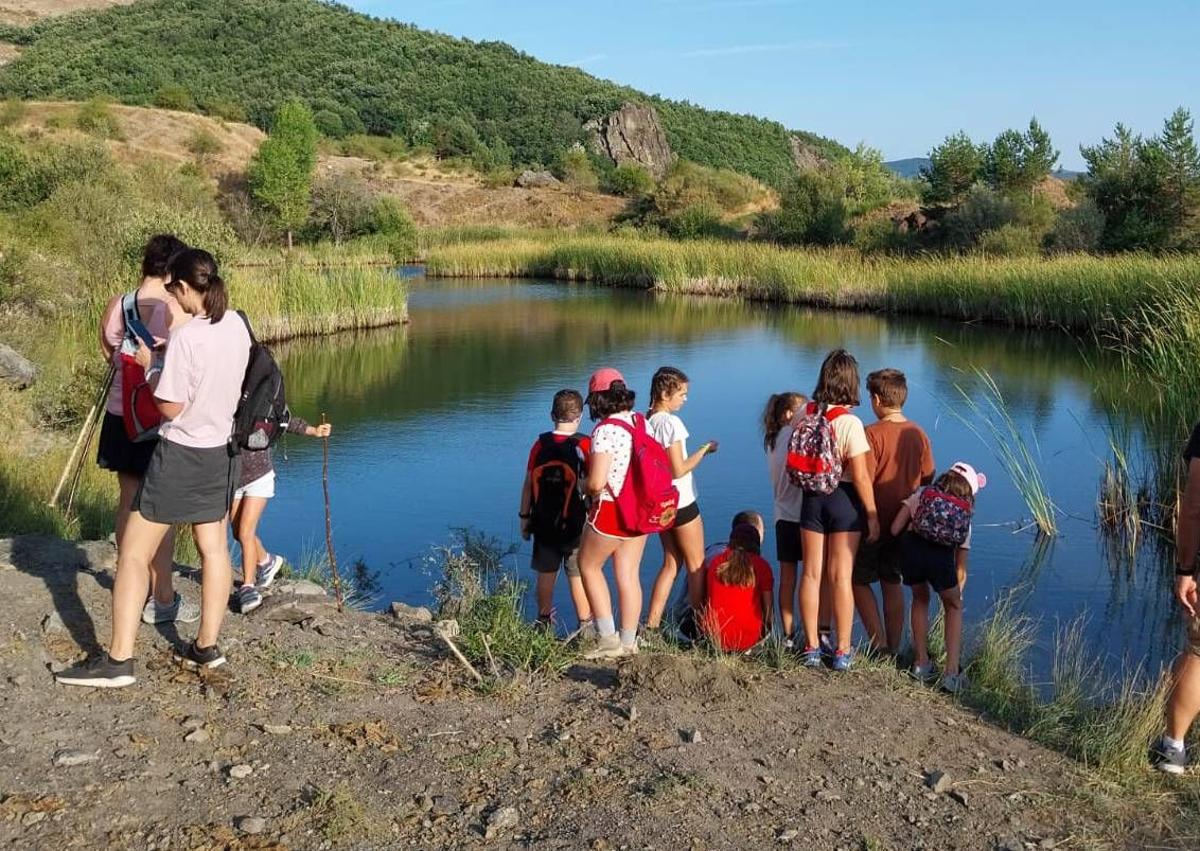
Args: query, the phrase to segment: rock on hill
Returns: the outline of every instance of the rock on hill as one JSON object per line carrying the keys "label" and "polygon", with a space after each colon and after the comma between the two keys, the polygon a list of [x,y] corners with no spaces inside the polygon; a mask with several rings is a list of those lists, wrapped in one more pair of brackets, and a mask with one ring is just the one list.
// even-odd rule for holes
{"label": "rock on hill", "polygon": [[[548,65],[499,42],[472,42],[358,14],[342,6],[310,0],[145,0],[131,5],[43,20],[8,38],[20,42],[21,55],[0,70],[0,96],[51,99],[84,99],[101,92],[133,106],[161,103],[167,90],[175,103],[192,101],[199,110],[229,116],[242,112],[256,125],[265,127],[277,103],[296,96],[311,104],[326,135],[362,132],[396,134],[421,143],[450,136],[467,148],[483,144],[495,157],[519,164],[552,164],[571,144],[588,141],[584,123],[607,116],[626,102],[655,107],[674,154],[702,164],[735,169],[777,186],[794,174],[789,131],[777,122],[666,100],[590,76],[576,68]],[[806,142],[831,152],[845,150],[833,142],[796,130]],[[170,45],[170,62],[162,59],[164,45]]]}
{"label": "rock on hill", "polygon": [[23,25],[44,17],[60,15],[81,10],[99,9],[117,5],[127,5],[135,0],[0,0],[0,23]]}

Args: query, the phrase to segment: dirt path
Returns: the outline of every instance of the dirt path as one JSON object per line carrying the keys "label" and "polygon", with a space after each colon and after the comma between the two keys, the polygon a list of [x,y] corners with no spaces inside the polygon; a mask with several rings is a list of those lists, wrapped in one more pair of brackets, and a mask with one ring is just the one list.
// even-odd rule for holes
{"label": "dirt path", "polygon": [[[222,643],[232,662],[224,672],[201,678],[172,667],[168,653],[173,631],[141,627],[138,684],[118,691],[72,691],[53,685],[49,672],[107,633],[113,553],[108,544],[19,539],[0,544],[0,823],[0,845],[15,848],[278,849],[430,847],[651,848],[1010,849],[1144,847],[1153,829],[1149,813],[1124,823],[1115,814],[1121,801],[1105,799],[1060,757],[990,725],[948,700],[881,670],[843,676],[807,671],[778,673],[695,657],[649,652],[617,666],[576,666],[559,679],[521,677],[485,691],[467,688],[462,669],[436,643],[424,611],[402,617],[357,613],[338,616],[326,598],[279,591],[252,617],[230,616]],[[195,581],[183,578],[182,593],[197,598]]]}

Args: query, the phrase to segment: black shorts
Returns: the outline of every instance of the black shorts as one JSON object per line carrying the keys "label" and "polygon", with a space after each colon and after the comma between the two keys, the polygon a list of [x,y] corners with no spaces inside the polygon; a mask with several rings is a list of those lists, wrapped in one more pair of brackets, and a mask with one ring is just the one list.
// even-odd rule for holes
{"label": "black shorts", "polygon": [[802,529],[826,534],[844,532],[862,532],[865,527],[865,510],[853,483],[843,482],[830,494],[822,494],[805,492],[802,504],[800,525]]}
{"label": "black shorts", "polygon": [[133,509],[139,511],[146,519],[156,523],[177,523],[196,524],[220,521],[228,514],[235,488],[240,479],[240,457],[230,457],[227,447],[197,448],[180,445],[161,438],[133,502]]}
{"label": "black shorts", "polygon": [[797,563],[802,562],[802,554],[800,534],[801,530],[800,523],[796,521],[779,520],[775,522],[776,555],[778,562]]}
{"label": "black shorts", "polygon": [[126,473],[141,478],[145,473],[158,442],[157,438],[135,443],[128,438],[122,416],[106,412],[101,427],[96,462],[100,468],[120,473]]}
{"label": "black shorts", "polygon": [[900,538],[902,575],[904,584],[910,586],[927,583],[939,594],[956,586],[958,582],[955,547],[934,543],[912,532],[907,532]]}
{"label": "black shorts", "polygon": [[688,505],[679,509],[674,522],[671,528],[677,528],[688,524],[700,517],[700,512],[697,500]]}
{"label": "black shorts", "polygon": [[567,545],[561,545],[541,542],[535,537],[533,541],[533,551],[531,563],[532,569],[539,573],[555,573],[562,567],[568,577],[579,577],[578,559],[579,539]]}
{"label": "black shorts", "polygon": [[852,582],[856,585],[869,585],[877,581],[898,584],[902,581],[901,559],[902,560],[900,543],[896,538],[871,543],[862,541],[857,552],[853,569]]}

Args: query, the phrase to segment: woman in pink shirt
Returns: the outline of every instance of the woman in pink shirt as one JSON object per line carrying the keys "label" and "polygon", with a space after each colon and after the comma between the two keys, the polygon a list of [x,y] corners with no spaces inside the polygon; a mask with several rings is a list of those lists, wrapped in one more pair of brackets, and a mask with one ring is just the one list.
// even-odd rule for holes
{"label": "woman in pink shirt", "polygon": [[161,371],[152,367],[150,348],[139,344],[137,358],[146,368],[158,407],[164,417],[160,438],[133,502],[119,556],[113,592],[112,638],[107,654],[55,675],[61,684],[117,688],[135,683],[133,656],[139,615],[148,589],[151,560],[174,523],[191,525],[202,567],[201,614],[197,639],[175,653],[176,661],[190,669],[214,668],[226,662],[216,643],[231,587],[231,569],[227,540],[227,516],[239,473],[238,457],[230,454],[228,443],[252,343],[247,326],[239,316],[227,310],[227,290],[210,253],[191,248],[171,260],[168,289],[192,320],[172,331]]}
{"label": "woman in pink shirt", "polygon": [[[120,487],[115,532],[117,547],[120,551],[133,500],[157,443],[156,439],[134,442],[127,436],[122,413],[122,379],[120,357],[122,347],[131,336],[126,327],[122,307],[125,294],[118,294],[109,301],[100,323],[100,350],[115,372],[108,397],[97,450],[97,466],[116,473]],[[150,238],[143,251],[142,279],[134,294],[138,316],[161,349],[171,329],[188,319],[164,287],[169,278],[168,264],[171,258],[187,248],[186,244],[172,235],[160,234]],[[194,622],[199,616],[199,609],[174,591],[171,572],[173,563],[174,537],[173,529],[164,539],[153,560],[150,595],[143,608],[142,619],[145,623]]]}

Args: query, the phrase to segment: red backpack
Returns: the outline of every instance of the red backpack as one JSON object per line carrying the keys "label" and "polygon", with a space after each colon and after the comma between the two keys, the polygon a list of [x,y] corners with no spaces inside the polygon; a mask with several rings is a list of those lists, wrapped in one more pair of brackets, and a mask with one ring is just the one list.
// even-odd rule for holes
{"label": "red backpack", "polygon": [[127,436],[132,443],[157,439],[163,418],[154,400],[153,390],[146,380],[145,372],[134,356],[139,338],[152,350],[155,345],[155,340],[140,318],[136,302],[137,289],[122,296],[121,306],[124,322],[124,338],[120,351],[120,364],[122,387],[122,414]]}
{"label": "red backpack", "polygon": [[672,528],[677,512],[679,494],[674,485],[669,457],[666,450],[646,431],[644,418],[639,414],[633,414],[633,425],[615,417],[606,418],[600,425],[615,425],[629,433],[632,441],[630,464],[619,495],[614,495],[618,520],[624,528],[643,534],[662,532]]}
{"label": "red backpack", "polygon": [[793,484],[807,492],[819,494],[831,494],[837,489],[843,474],[842,456],[838,453],[832,422],[837,418],[848,413],[846,408],[837,406],[829,407],[810,402],[806,407],[804,417],[795,427],[791,436],[786,460],[789,476]]}

